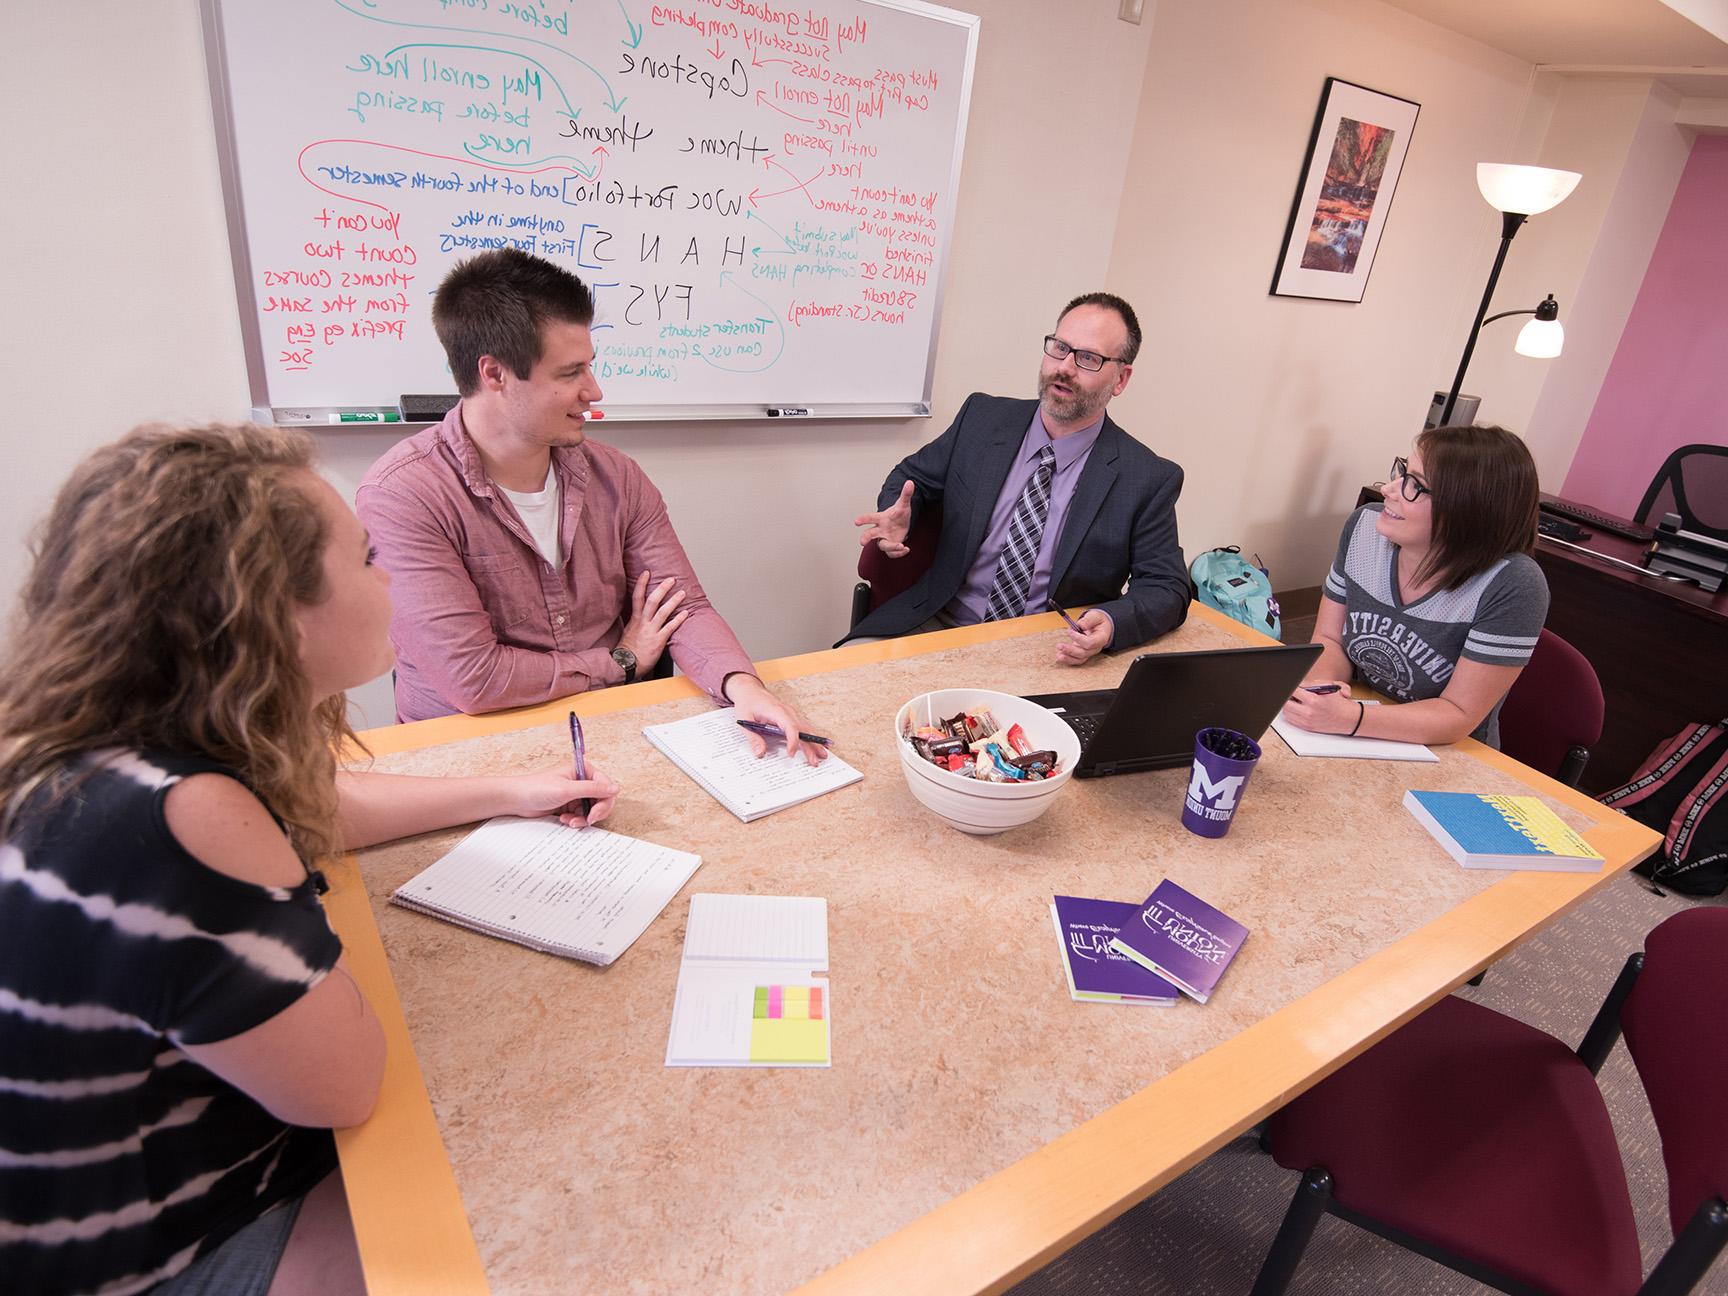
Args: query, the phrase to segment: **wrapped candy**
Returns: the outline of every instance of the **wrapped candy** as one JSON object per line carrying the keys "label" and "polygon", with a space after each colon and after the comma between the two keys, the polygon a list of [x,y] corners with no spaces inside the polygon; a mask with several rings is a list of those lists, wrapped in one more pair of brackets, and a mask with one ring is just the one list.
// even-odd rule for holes
{"label": "wrapped candy", "polygon": [[909,722],[901,732],[920,757],[959,776],[994,782],[1040,781],[1058,772],[1056,754],[1049,750],[1037,750],[1018,722],[1003,731],[990,710],[982,708],[973,712],[963,712],[914,727]]}

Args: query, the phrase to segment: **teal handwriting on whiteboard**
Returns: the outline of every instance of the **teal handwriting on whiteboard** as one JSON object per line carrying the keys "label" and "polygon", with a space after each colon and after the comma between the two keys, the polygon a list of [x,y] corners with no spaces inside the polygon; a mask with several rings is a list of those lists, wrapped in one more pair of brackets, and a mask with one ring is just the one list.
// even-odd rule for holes
{"label": "teal handwriting on whiteboard", "polygon": [[979,20],[914,0],[816,0],[788,9],[748,0],[638,6],[625,0],[348,0],[203,0],[240,309],[257,412],[389,409],[405,393],[455,392],[430,320],[430,298],[446,272],[468,255],[509,246],[545,257],[580,275],[596,293],[596,365],[608,418],[762,417],[765,408],[843,415],[926,413]]}

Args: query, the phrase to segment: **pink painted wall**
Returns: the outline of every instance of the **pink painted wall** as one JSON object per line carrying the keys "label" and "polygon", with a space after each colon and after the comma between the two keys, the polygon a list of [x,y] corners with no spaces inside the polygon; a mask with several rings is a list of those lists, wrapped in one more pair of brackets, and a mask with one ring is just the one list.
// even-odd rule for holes
{"label": "pink painted wall", "polygon": [[1657,469],[1672,450],[1692,442],[1728,445],[1728,136],[1697,137],[1636,300],[1560,493],[1568,498],[1631,517]]}

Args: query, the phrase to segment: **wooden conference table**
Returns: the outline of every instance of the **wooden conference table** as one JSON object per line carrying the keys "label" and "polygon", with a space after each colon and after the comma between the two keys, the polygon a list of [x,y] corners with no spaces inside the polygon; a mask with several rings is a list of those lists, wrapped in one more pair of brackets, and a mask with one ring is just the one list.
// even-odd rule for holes
{"label": "wooden conference table", "polygon": [[[1058,619],[1050,615],[768,662],[761,670],[865,775],[862,783],[748,825],[737,822],[646,744],[639,728],[709,706],[683,678],[580,697],[592,754],[626,789],[608,828],[703,855],[698,873],[627,953],[607,970],[546,956],[386,904],[389,892],[460,840],[458,829],[371,849],[340,864],[328,903],[355,970],[386,1024],[391,1053],[377,1114],[338,1141],[371,1296],[636,1291],[947,1294],[1000,1291],[1138,1202],[1492,961],[1655,848],[1656,834],[1470,741],[1442,751],[1440,764],[1299,760],[1271,736],[1228,838],[1202,841],[1178,825],[1185,769],[1071,783],[1040,821],[995,838],[967,838],[932,819],[905,789],[890,728],[897,705],[929,687],[977,686],[1021,693],[1114,685],[1129,657],[1102,658],[1077,671],[1053,664]],[[662,1064],[691,891],[821,895],[829,899],[832,1070],[673,1069]],[[1210,1003],[1165,1009],[1078,1004],[1069,1000],[1047,905],[1053,892],[1138,901],[1167,875],[1246,923],[1252,933]],[[1408,787],[1543,793],[1610,861],[1600,874],[1471,872],[1456,867],[1400,804]],[[566,703],[480,718],[457,717],[368,733],[378,769],[424,773],[503,771],[568,758]],[[1199,608],[1154,650],[1237,647],[1260,636]]]}

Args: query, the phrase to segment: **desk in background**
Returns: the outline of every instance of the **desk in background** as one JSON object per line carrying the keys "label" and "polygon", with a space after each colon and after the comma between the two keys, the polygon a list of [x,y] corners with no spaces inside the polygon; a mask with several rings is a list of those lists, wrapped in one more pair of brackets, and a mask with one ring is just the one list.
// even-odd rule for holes
{"label": "desk in background", "polygon": [[[1606,701],[1604,731],[1583,774],[1582,787],[1598,793],[1626,782],[1655,745],[1687,724],[1728,718],[1728,589],[1713,595],[1693,585],[1641,574],[1540,537],[1534,555],[1549,583],[1551,599],[1546,626],[1583,653],[1597,671]],[[1599,530],[1577,543],[1586,549],[1638,566],[1646,545]]]}
{"label": "desk in background", "polygon": [[[762,669],[866,776],[861,784],[746,826],[734,820],[649,747],[639,728],[709,706],[684,679],[613,689],[578,699],[595,758],[623,782],[617,830],[703,854],[703,867],[634,946],[607,970],[534,953],[386,904],[389,892],[461,838],[454,830],[373,849],[335,869],[332,915],[390,1036],[391,1054],[378,1114],[338,1140],[372,1295],[583,1290],[869,1293],[998,1292],[1153,1192],[1653,850],[1657,835],[1469,741],[1445,751],[1439,765],[1299,760],[1271,738],[1229,836],[1215,843],[1188,835],[1177,822],[1186,769],[1071,783],[1040,821],[996,838],[968,839],[929,818],[905,789],[890,728],[897,704],[928,687],[975,685],[1021,692],[1114,685],[1129,657],[1101,658],[1078,672],[1052,664],[1060,622],[1047,615],[769,662]],[[829,901],[834,1068],[824,1071],[667,1069],[662,1063],[690,891],[826,895]],[[1211,1003],[1163,1009],[1077,1004],[1068,998],[1047,906],[1053,891],[1137,900],[1166,874],[1245,922],[1253,931]],[[1492,874],[1457,869],[1399,804],[1407,786],[1523,792],[1534,783],[1610,858],[1602,874]],[[563,704],[508,714],[427,722],[367,734],[383,769],[427,773],[511,769],[568,755]],[[1259,636],[1199,607],[1158,650],[1231,647]]]}

